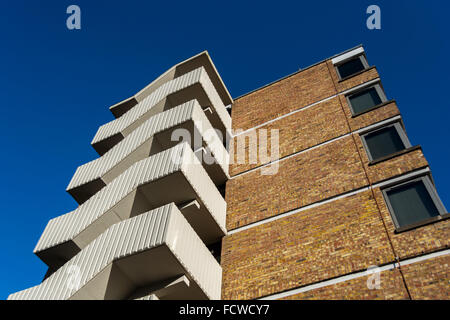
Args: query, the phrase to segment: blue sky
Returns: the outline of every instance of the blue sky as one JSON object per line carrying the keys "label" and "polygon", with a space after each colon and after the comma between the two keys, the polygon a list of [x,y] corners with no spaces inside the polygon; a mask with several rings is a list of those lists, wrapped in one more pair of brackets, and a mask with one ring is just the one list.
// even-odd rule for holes
{"label": "blue sky", "polygon": [[[38,284],[44,275],[47,267],[31,252],[48,220],[74,209],[77,205],[65,189],[77,166],[98,157],[89,144],[99,126],[113,119],[109,106],[135,93],[172,65],[206,49],[210,54],[231,94],[235,97],[361,43],[366,49],[369,63],[377,66],[388,98],[396,99],[405,121],[407,132],[413,145],[421,144],[431,166],[438,191],[445,205],[450,208],[450,174],[448,168],[449,151],[448,144],[450,111],[447,97],[450,71],[449,50],[448,1],[270,1],[181,1],[109,1],[58,0],[24,1],[1,1],[0,8],[0,91],[2,154],[0,158],[1,177],[0,194],[0,210],[2,217],[0,228],[0,300],[10,293]],[[80,5],[82,13],[81,31],[69,31],[66,27],[66,8],[72,4]],[[373,3],[381,7],[381,30],[367,30],[365,9]]]}

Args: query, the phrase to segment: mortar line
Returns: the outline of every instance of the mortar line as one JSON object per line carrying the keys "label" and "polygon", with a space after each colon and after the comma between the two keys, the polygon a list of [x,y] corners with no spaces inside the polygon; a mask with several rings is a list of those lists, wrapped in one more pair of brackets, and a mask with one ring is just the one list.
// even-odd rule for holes
{"label": "mortar line", "polygon": [[310,147],[296,152],[264,164],[258,166],[239,173],[231,177],[230,176],[230,180],[260,169],[271,165],[288,159],[307,152],[320,147],[339,140],[345,138],[354,133],[359,133],[363,131],[369,130],[373,128],[374,129],[380,126],[401,120],[401,115],[399,114],[392,117],[373,123],[369,125],[356,130],[344,134],[326,141]]}
{"label": "mortar line", "polygon": [[[367,271],[362,271],[337,277],[332,279],[321,281],[305,286],[287,290],[283,292],[269,295],[256,299],[259,300],[274,300],[284,298],[300,293],[306,292],[328,286],[359,278],[373,274],[375,272],[369,270],[365,270]],[[450,254],[450,249],[444,249],[416,257],[403,260],[400,260],[400,263],[397,262],[389,263],[383,266],[379,267],[380,272],[391,270],[398,268],[403,265],[403,266],[444,256]]]}
{"label": "mortar line", "polygon": [[[363,192],[369,190],[369,186],[364,186],[332,197],[309,204],[305,206],[301,207],[273,216],[250,223],[244,226],[233,229],[228,231],[227,234],[230,235],[264,224],[298,213],[328,203]],[[395,182],[400,182],[418,177],[430,172],[429,166],[412,171],[406,173],[377,183],[372,186],[376,188],[391,184]]]}

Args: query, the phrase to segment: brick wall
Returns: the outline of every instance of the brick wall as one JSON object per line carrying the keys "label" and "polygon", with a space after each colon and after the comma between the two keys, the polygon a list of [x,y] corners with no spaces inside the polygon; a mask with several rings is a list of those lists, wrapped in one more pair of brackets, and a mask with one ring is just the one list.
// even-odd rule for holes
{"label": "brick wall", "polygon": [[447,255],[427,260],[404,266],[401,267],[404,274],[407,285],[413,299],[423,300],[436,299],[443,299],[450,300],[450,255]]}
{"label": "brick wall", "polygon": [[314,283],[327,279],[366,269],[372,265],[379,265],[394,261],[394,257],[375,203],[370,192],[364,192],[310,209],[224,237],[222,251],[223,285],[222,299],[250,299]]}
{"label": "brick wall", "polygon": [[398,269],[391,269],[380,273],[380,288],[375,288],[369,289],[367,284],[368,276],[361,277],[316,289],[289,296],[282,300],[404,300],[409,299],[409,297],[404,284],[400,273]]}
{"label": "brick wall", "polygon": [[[330,60],[304,70],[235,100],[232,111],[233,129],[242,129],[257,133],[261,129],[279,129],[279,151],[278,172],[274,175],[262,175],[259,167],[269,160],[258,159],[258,163],[232,163],[229,170],[233,178],[228,181],[226,187],[227,215],[227,229],[231,230],[245,226],[250,227],[224,237],[222,246],[223,287],[221,296],[225,299],[253,299],[312,284],[364,270],[371,265],[379,265],[395,262],[397,257],[405,259],[449,248],[450,219],[397,234],[379,187],[372,190],[369,185],[429,166],[420,148],[371,166],[358,133],[350,133],[386,119],[401,115],[394,100],[372,111],[353,117],[342,92],[361,84],[379,78],[377,70],[373,68],[340,82]],[[367,289],[365,277],[351,280],[295,295],[290,299],[409,299],[401,274],[408,271],[407,285],[414,286],[412,298],[443,297],[449,294],[448,268],[432,262],[383,272],[385,286],[375,291]],[[259,142],[248,140],[244,148],[247,152]],[[235,156],[237,144],[235,140],[230,153]],[[269,218],[278,218],[272,221],[262,221]],[[356,194],[344,196],[354,190]]]}
{"label": "brick wall", "polygon": [[335,93],[334,85],[329,73],[326,63],[321,64],[305,70],[276,83],[249,94],[235,101],[233,105],[232,114],[233,121],[232,123],[233,129],[240,129],[245,130],[310,104],[331,96]]}
{"label": "brick wall", "polygon": [[354,143],[352,137],[346,137],[337,141],[300,154],[280,162],[277,175],[261,175],[259,169],[235,178],[227,182],[226,198],[227,204],[227,226],[229,230],[300,207],[365,186],[368,184],[363,168]]}
{"label": "brick wall", "polygon": [[410,172],[422,168],[427,167],[428,163],[421,149],[418,149],[398,156],[385,161],[380,162],[373,165],[369,165],[369,159],[366,151],[363,146],[361,138],[359,134],[354,134],[355,140],[360,154],[370,181],[372,184]]}
{"label": "brick wall", "polygon": [[[259,130],[267,130],[269,143],[271,136],[271,130],[279,130],[279,152],[280,158],[301,151],[345,134],[349,132],[347,123],[343,114],[339,99],[336,97],[334,98],[297,112],[290,116],[282,118],[252,131],[248,135],[252,134],[259,135]],[[267,162],[258,160],[257,164],[248,163],[248,150],[255,147],[254,140],[247,139],[245,146],[246,159],[246,163],[233,163],[230,167],[230,174],[234,175],[258,166]],[[237,160],[237,142],[238,136],[234,139],[234,148],[231,153],[233,157]]]}

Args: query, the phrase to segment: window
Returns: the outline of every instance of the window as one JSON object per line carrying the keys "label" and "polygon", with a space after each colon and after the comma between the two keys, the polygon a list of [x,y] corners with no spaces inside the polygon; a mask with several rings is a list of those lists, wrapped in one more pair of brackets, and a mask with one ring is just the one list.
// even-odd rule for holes
{"label": "window", "polygon": [[400,123],[393,123],[395,124],[388,125],[365,134],[361,136],[363,144],[365,148],[368,155],[370,162],[390,155],[405,149],[412,147]]}
{"label": "window", "polygon": [[384,93],[379,84],[360,90],[355,93],[350,94],[346,97],[351,109],[353,115],[357,115],[365,112],[387,101],[387,99]]}
{"label": "window", "polygon": [[383,194],[385,198],[388,208],[398,231],[402,231],[428,223],[434,221],[440,220],[443,215],[447,215],[446,209],[439,198],[435,189],[429,177],[425,176],[383,190]]}
{"label": "window", "polygon": [[360,55],[337,65],[336,68],[338,75],[341,80],[357,73],[369,67],[364,55]]}

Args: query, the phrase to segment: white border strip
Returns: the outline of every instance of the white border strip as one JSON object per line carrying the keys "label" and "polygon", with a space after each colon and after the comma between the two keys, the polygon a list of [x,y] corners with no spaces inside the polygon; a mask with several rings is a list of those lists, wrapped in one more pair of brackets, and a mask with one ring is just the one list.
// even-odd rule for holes
{"label": "white border strip", "polygon": [[339,93],[335,94],[323,99],[313,103],[297,109],[283,115],[260,124],[251,128],[245,130],[236,134],[232,131],[232,138],[233,138],[264,126],[294,114],[307,109],[321,103],[325,102],[341,95],[345,95],[352,92],[379,82],[382,80],[378,77],[364,83],[351,88]]}
{"label": "white border strip", "polygon": [[[370,186],[366,186],[352,191],[335,196],[325,200],[319,201],[303,207],[299,208],[268,218],[234,229],[228,231],[228,235],[230,235],[267,223],[301,212],[328,203],[350,196],[366,191],[370,190],[371,188]],[[400,176],[389,179],[378,183],[373,185],[371,189],[381,187],[395,183],[399,183],[431,172],[430,168],[426,167],[415,171],[409,172]]]}
{"label": "white border strip", "polygon": [[228,231],[228,235],[230,235],[261,225],[284,218],[303,211],[316,207],[320,206],[327,203],[332,202],[336,200],[357,194],[364,191],[368,191],[370,188],[367,186],[347,193],[341,194],[337,196],[324,200],[316,202],[312,204],[292,210],[288,211],[284,213],[252,223],[246,225],[238,228],[234,229]]}
{"label": "white border strip", "polygon": [[300,108],[290,112],[283,115],[260,124],[254,127],[245,130],[236,134],[233,133],[233,137],[235,137],[243,134],[274,122],[294,114],[307,109],[316,105],[327,101],[339,96],[339,94],[335,94],[326,98]]}
{"label": "white border strip", "polygon": [[424,261],[430,259],[439,257],[444,256],[450,253],[450,249],[445,250],[436,252],[435,252],[421,256],[404,260],[405,261],[400,261],[400,266],[404,266],[418,262]]}
{"label": "white border strip", "polygon": [[362,46],[351,51],[341,55],[332,59],[331,60],[332,64],[335,65],[343,61],[351,58],[360,54],[365,53],[365,52]]}
{"label": "white border strip", "polygon": [[347,137],[354,133],[360,134],[358,133],[369,131],[388,124],[401,120],[401,115],[397,115],[392,117],[370,125],[359,129],[334,138],[316,145],[297,152],[293,153],[289,155],[267,163],[248,170],[240,173],[231,177],[230,180],[246,174],[260,169],[271,165],[275,163],[280,162],[317,148],[339,140],[343,138]]}
{"label": "white border strip", "polygon": [[[375,269],[370,269],[365,271],[355,273],[324,281],[303,287],[268,296],[258,299],[259,300],[275,300],[283,298],[297,294],[332,285],[373,274]],[[450,248],[445,250],[436,252],[428,254],[418,257],[404,260],[400,262],[400,266],[407,265],[422,261],[427,260],[446,255],[450,254]],[[382,272],[384,271],[391,270],[398,267],[398,263],[392,263],[378,268],[378,271]]]}

